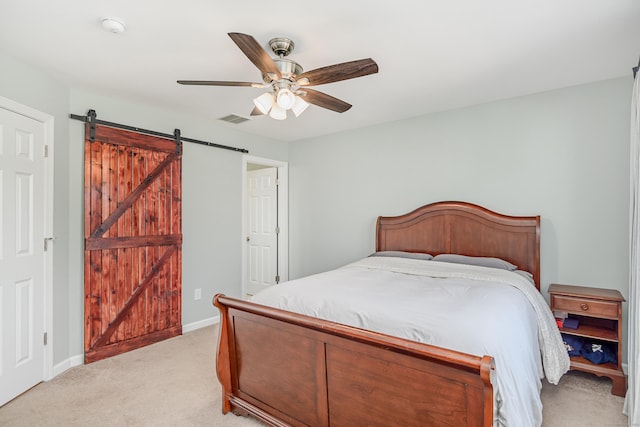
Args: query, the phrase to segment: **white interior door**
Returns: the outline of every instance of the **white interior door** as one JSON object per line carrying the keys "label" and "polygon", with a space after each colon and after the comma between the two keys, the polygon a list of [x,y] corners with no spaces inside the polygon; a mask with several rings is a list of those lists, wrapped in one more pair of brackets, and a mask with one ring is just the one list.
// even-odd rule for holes
{"label": "white interior door", "polygon": [[45,257],[44,253],[45,197],[45,160],[44,156],[45,128],[43,123],[12,111],[2,108],[0,104],[0,327],[0,406],[45,379],[44,329],[45,325]]}
{"label": "white interior door", "polygon": [[278,201],[277,168],[269,167],[247,172],[248,220],[247,228],[248,232],[247,241],[247,278],[246,293],[252,295],[266,287],[277,283],[278,267]]}

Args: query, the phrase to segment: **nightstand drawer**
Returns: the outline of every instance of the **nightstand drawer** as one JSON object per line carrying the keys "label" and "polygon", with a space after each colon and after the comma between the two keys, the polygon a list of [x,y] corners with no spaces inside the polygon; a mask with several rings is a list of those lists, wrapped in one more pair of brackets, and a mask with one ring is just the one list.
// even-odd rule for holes
{"label": "nightstand drawer", "polygon": [[552,295],[552,307],[555,310],[594,316],[602,316],[617,319],[618,315],[618,304],[614,302],[595,300],[591,300],[583,298],[577,298],[566,296],[556,295]]}

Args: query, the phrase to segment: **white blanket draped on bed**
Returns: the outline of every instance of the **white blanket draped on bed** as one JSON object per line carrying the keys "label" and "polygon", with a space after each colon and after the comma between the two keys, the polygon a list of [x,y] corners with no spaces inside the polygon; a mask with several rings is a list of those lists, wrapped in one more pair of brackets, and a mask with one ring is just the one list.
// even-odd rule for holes
{"label": "white blanket draped on bed", "polygon": [[253,302],[357,327],[480,356],[487,355],[493,356],[496,364],[495,405],[495,424],[511,426],[540,426],[542,422],[542,405],[540,399],[541,379],[544,373],[550,382],[556,384],[569,367],[569,359],[552,314],[543,298],[530,281],[516,273],[498,269],[440,262],[388,257],[369,257],[338,269],[273,286],[252,297]]}

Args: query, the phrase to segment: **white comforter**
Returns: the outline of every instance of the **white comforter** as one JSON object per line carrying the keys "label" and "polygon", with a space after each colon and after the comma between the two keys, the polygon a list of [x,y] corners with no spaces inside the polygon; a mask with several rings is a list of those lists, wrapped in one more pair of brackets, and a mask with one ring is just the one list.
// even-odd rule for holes
{"label": "white comforter", "polygon": [[569,359],[551,312],[540,294],[529,280],[518,274],[504,270],[440,262],[388,257],[369,257],[338,269],[273,286],[251,297],[253,302],[361,328],[460,351],[478,356],[487,355],[494,357],[496,368],[496,380],[494,387],[495,425],[518,426],[540,426],[542,422],[542,406],[540,398],[541,380],[545,373],[550,382],[556,384],[569,367]]}

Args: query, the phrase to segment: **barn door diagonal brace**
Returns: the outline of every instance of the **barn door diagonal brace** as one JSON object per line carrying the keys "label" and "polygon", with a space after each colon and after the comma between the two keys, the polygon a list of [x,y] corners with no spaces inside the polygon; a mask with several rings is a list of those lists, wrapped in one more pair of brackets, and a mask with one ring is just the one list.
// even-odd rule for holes
{"label": "barn door diagonal brace", "polygon": [[[144,129],[132,126],[106,121],[97,119],[96,111],[92,109],[87,113],[87,116],[84,116],[73,114],[68,115],[72,119],[79,120],[91,124],[93,133],[90,137],[91,142],[95,142],[95,125],[98,124],[114,128],[122,129],[158,137],[167,139],[176,140],[175,130],[173,135],[156,131]],[[180,140],[198,144],[205,145],[210,147],[224,149],[244,153],[248,153],[250,152],[246,149],[228,146],[200,140],[184,137],[180,137]]]}
{"label": "barn door diagonal brace", "polygon": [[93,350],[99,347],[108,341],[111,336],[117,329],[120,324],[126,317],[130,309],[149,285],[164,265],[178,249],[178,245],[173,245],[168,247],[161,257],[155,264],[144,278],[139,284],[120,310],[112,322],[110,322],[106,330],[96,341],[92,346],[90,350]]}
{"label": "barn door diagonal brace", "polygon": [[173,161],[180,157],[177,154],[171,153],[137,186],[118,206],[118,208],[111,213],[90,235],[91,238],[96,238],[102,236],[133,204],[137,200],[141,193],[147,189]]}

